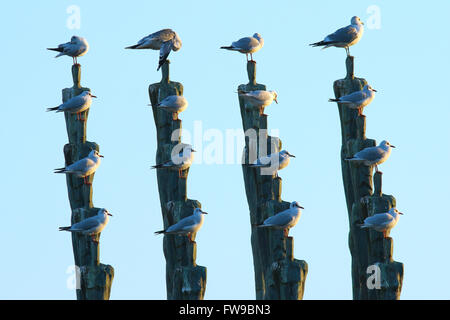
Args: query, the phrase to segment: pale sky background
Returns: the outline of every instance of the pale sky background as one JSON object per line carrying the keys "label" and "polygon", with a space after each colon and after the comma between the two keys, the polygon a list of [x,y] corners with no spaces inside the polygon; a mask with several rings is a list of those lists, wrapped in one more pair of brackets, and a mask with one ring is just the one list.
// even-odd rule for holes
{"label": "pale sky background", "polygon": [[[58,232],[58,227],[71,223],[65,176],[53,174],[52,169],[64,165],[63,147],[67,140],[63,114],[45,113],[46,108],[60,104],[62,88],[72,86],[70,57],[54,59],[55,53],[44,49],[68,41],[73,34],[86,37],[91,47],[87,55],[78,59],[82,66],[82,85],[89,87],[98,97],[90,109],[87,140],[98,142],[105,157],[95,176],[93,201],[96,207],[107,207],[114,215],[101,237],[101,262],[112,265],[116,271],[110,299],[165,299],[165,265],[161,237],[153,234],[162,224],[155,172],[149,169],[155,160],[156,134],[147,91],[148,85],[161,79],[157,71],[158,51],[132,51],[122,49],[150,33],[172,27],[184,41],[181,50],[171,54],[171,79],[183,83],[190,107],[180,115],[184,128],[192,132],[195,121],[202,121],[203,129],[241,129],[236,87],[247,82],[245,55],[218,49],[238,39],[259,31],[266,43],[254,57],[257,62],[257,81],[278,92],[280,104],[267,107],[269,128],[278,129],[284,147],[297,156],[280,174],[283,179],[283,200],[297,200],[306,208],[299,223],[290,233],[295,238],[295,257],[309,262],[304,299],[351,299],[350,256],[348,245],[348,220],[340,168],[341,135],[337,106],[326,101],[333,96],[333,81],[345,76],[345,49],[331,48],[323,51],[307,46],[348,23],[357,14],[365,23],[370,19],[369,6],[377,5],[381,13],[380,29],[367,29],[360,43],[350,49],[356,64],[356,75],[366,79],[379,92],[372,104],[363,111],[367,116],[367,136],[379,141],[386,139],[398,147],[380,168],[384,173],[384,192],[395,196],[400,210],[406,213],[391,234],[394,239],[394,259],[405,264],[402,299],[450,299],[450,279],[445,276],[450,260],[450,220],[447,203],[449,196],[449,124],[448,82],[450,49],[448,21],[450,2],[359,1],[256,1],[127,1],[120,4],[109,1],[10,1],[3,4],[0,13],[0,28],[3,32],[0,65],[2,123],[0,127],[2,175],[0,209],[2,229],[0,233],[0,299],[75,299],[75,292],[67,288],[67,269],[74,264],[70,234]],[[254,299],[254,285],[249,216],[240,164],[208,165],[204,163],[192,166],[188,182],[188,196],[201,202],[204,209],[210,213],[197,237],[198,250],[197,263],[208,268],[205,299]],[[67,28],[69,5],[78,5],[81,11],[81,29]],[[211,142],[203,141],[203,149]]]}

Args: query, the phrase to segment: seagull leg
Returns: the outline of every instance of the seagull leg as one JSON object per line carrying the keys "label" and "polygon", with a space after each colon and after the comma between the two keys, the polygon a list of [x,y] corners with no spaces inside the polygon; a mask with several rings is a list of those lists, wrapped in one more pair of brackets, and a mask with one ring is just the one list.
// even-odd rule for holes
{"label": "seagull leg", "polygon": [[190,243],[191,243],[195,242],[193,241],[191,236],[193,235],[190,233],[188,233],[187,236]]}
{"label": "seagull leg", "polygon": [[95,234],[91,234],[92,243],[93,242],[98,244],[99,242],[99,241],[95,239]]}
{"label": "seagull leg", "polygon": [[284,230],[284,237],[287,238],[288,236],[288,230],[286,227]]}
{"label": "seagull leg", "polygon": [[253,62],[255,62],[253,59],[252,54],[251,52],[250,54],[252,63]]}
{"label": "seagull leg", "polygon": [[172,113],[172,116],[173,120],[178,120],[178,113]]}
{"label": "seagull leg", "polygon": [[247,63],[249,61],[248,58],[248,53],[246,53],[246,57]]}

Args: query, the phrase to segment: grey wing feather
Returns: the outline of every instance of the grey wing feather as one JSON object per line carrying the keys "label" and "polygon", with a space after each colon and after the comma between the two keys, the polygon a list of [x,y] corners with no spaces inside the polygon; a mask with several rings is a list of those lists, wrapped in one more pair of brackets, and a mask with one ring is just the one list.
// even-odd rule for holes
{"label": "grey wing feather", "polygon": [[376,226],[380,226],[388,224],[393,220],[393,218],[390,214],[386,213],[382,213],[384,214],[376,214],[372,216],[365,219],[365,223]]}
{"label": "grey wing feather", "polygon": [[62,111],[68,111],[72,109],[76,109],[82,106],[85,102],[85,101],[82,97],[78,96],[76,96],[61,105],[60,106],[59,110]]}
{"label": "grey wing feather", "polygon": [[259,41],[256,39],[252,37],[247,37],[239,39],[239,40],[232,43],[232,46],[236,48],[245,49],[247,50],[255,46],[259,45]]}
{"label": "grey wing feather", "polygon": [[264,224],[269,225],[284,226],[289,224],[294,218],[291,214],[287,213],[279,213],[265,220]]}
{"label": "grey wing feather", "polygon": [[346,101],[354,103],[364,100],[368,96],[362,91],[357,91],[350,94],[339,98],[340,101]]}
{"label": "grey wing feather", "polygon": [[86,171],[87,169],[95,164],[94,161],[88,158],[83,158],[72,164],[66,167],[66,170],[69,171]]}
{"label": "grey wing feather", "polygon": [[341,43],[341,42],[345,43],[349,43],[353,41],[357,36],[358,32],[357,32],[356,28],[351,25],[348,26],[340,29],[339,29],[335,32],[334,33],[327,36],[324,40],[324,42],[329,43]]}
{"label": "grey wing feather", "polygon": [[166,231],[167,232],[171,232],[182,231],[187,229],[198,223],[195,218],[194,216],[189,216],[187,217],[182,219],[177,223],[169,227]]}
{"label": "grey wing feather", "polygon": [[96,227],[99,225],[99,221],[94,217],[92,217],[79,222],[73,225],[72,225],[71,229],[72,231],[81,230],[79,231],[88,230]]}
{"label": "grey wing feather", "polygon": [[173,41],[167,41],[163,43],[160,49],[159,62],[158,69],[157,69],[158,71],[163,64],[164,64],[168,57],[173,47]]}
{"label": "grey wing feather", "polygon": [[381,148],[377,147],[371,147],[362,150],[355,154],[354,157],[371,161],[374,161],[382,157],[384,153],[384,152]]}

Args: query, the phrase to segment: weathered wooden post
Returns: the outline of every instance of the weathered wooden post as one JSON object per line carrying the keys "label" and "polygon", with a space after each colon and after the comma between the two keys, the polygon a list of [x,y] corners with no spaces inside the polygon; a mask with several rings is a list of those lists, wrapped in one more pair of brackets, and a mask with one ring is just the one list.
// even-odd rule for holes
{"label": "weathered wooden post", "polygon": [[[338,107],[341,125],[342,142],[341,155],[342,174],[349,219],[350,230],[349,235],[349,246],[352,257],[352,270],[353,298],[357,300],[372,299],[376,300],[399,299],[403,280],[403,264],[392,260],[393,244],[391,237],[384,239],[382,233],[361,228],[357,225],[363,223],[364,219],[376,213],[386,212],[396,205],[395,197],[382,194],[382,172],[377,172],[373,177],[373,168],[362,165],[355,165],[343,159],[351,157],[357,152],[367,147],[376,146],[375,140],[366,138],[365,134],[366,128],[366,116],[358,115],[358,111],[338,103]],[[361,90],[368,82],[364,79],[354,77],[354,57],[350,56],[346,59],[347,77],[334,82],[334,91],[336,98]],[[381,286],[375,286],[378,274]],[[372,175],[375,187],[373,191]],[[370,284],[373,278],[374,283]]]}
{"label": "weathered wooden post", "polygon": [[[166,261],[166,276],[167,300],[200,300],[204,297],[206,286],[206,267],[196,265],[196,242],[190,242],[185,236],[165,235],[163,241],[163,248]],[[157,144],[156,163],[161,163],[171,159],[172,148],[181,143],[181,132],[182,122],[178,119],[173,121],[172,114],[159,109],[155,106],[166,97],[172,95],[183,95],[183,87],[181,83],[169,81],[169,59],[162,65],[162,77],[161,82],[149,85],[149,94],[155,123],[157,131]],[[176,170],[157,169],[157,178],[160,201],[164,225],[164,229],[176,223],[181,219],[192,214],[194,208],[201,208],[201,204],[196,200],[187,199],[187,177],[189,172],[189,168],[182,172],[181,178]],[[194,233],[191,239],[195,239]]]}
{"label": "weathered wooden post", "polygon": [[[290,203],[281,199],[281,191],[282,179],[276,175],[261,175],[260,170],[245,165],[254,161],[255,155],[268,154],[281,151],[281,141],[267,134],[267,114],[260,115],[258,108],[246,108],[244,99],[239,96],[239,101],[243,127],[246,134],[244,156],[246,162],[242,165],[246,192],[250,213],[250,219],[252,227],[251,239],[253,255],[255,277],[256,299],[261,300],[273,300],[277,299],[288,300],[297,300],[303,298],[304,288],[308,267],[306,261],[294,259],[293,254],[293,237],[284,237],[283,230],[263,229],[255,226],[274,214],[289,208]],[[248,61],[247,68],[249,83],[240,85],[237,89],[245,91],[265,90],[267,86],[256,83],[256,62]],[[267,148],[267,150],[260,150],[260,148]]]}
{"label": "weathered wooden post", "polygon": [[[99,257],[99,248],[100,244],[93,242],[90,236],[72,233],[72,240],[74,256],[76,268],[77,282],[81,285],[76,290],[78,300],[108,300],[114,275],[114,270],[112,266],[101,264]],[[67,166],[87,156],[92,149],[99,150],[99,146],[94,142],[90,142],[86,140],[86,127],[89,109],[81,113],[81,120],[77,120],[77,115],[65,111],[65,119],[69,143],[64,146],[65,165]],[[73,224],[92,216],[96,215],[99,209],[93,207],[92,198],[92,185],[94,174],[87,177],[89,184],[85,184],[82,178],[78,178],[70,174],[66,174],[69,200],[72,212],[71,219],[71,223]],[[85,91],[91,89],[82,87],[80,83],[81,73],[81,66],[78,64],[72,65],[73,87],[62,89],[62,98],[64,102]],[[100,236],[99,234],[96,239],[99,240]]]}

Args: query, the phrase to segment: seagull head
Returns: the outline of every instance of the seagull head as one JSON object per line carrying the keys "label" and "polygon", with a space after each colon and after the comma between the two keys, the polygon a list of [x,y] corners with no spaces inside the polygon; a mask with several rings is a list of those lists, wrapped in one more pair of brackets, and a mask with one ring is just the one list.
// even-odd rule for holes
{"label": "seagull head", "polygon": [[96,150],[94,149],[89,153],[89,157],[99,157],[103,158],[105,156],[98,154],[100,153]]}
{"label": "seagull head", "polygon": [[295,201],[291,203],[290,208],[296,208],[305,209],[296,201]]}
{"label": "seagull head", "polygon": [[208,214],[208,213],[203,211],[199,208],[195,208],[194,210],[194,214]]}
{"label": "seagull head", "polygon": [[396,148],[395,146],[390,144],[388,141],[384,140],[380,143],[381,148],[382,147],[389,148]]}
{"label": "seagull head", "polygon": [[351,23],[353,25],[364,25],[364,24],[358,16],[354,16],[353,18],[352,16]]}
{"label": "seagull head", "polygon": [[278,96],[276,92],[274,91],[269,91],[273,96],[273,100],[278,104],[277,98]]}
{"label": "seagull head", "polygon": [[391,208],[389,211],[390,214],[395,216],[395,215],[399,214],[401,215],[405,214],[399,211],[395,208]]}
{"label": "seagull head", "polygon": [[103,208],[104,209],[100,209],[99,214],[105,214],[103,215],[113,216],[113,215],[109,213],[107,209]]}
{"label": "seagull head", "polygon": [[264,40],[260,34],[259,33],[255,33],[253,36],[253,38],[257,39],[259,42],[261,46],[261,48],[264,44]]}
{"label": "seagull head", "polygon": [[291,154],[286,150],[282,150],[280,153],[284,155],[286,155],[290,157],[294,157],[295,159],[295,156]]}
{"label": "seagull head", "polygon": [[369,91],[376,92],[378,91],[374,89],[369,85],[367,84],[364,88],[364,90]]}
{"label": "seagull head", "polygon": [[174,33],[175,35],[172,41],[173,45],[172,49],[173,51],[177,51],[182,47],[182,43],[181,39],[175,31]]}
{"label": "seagull head", "polygon": [[93,98],[97,98],[98,97],[92,94],[92,93],[88,91],[88,93],[87,93],[89,96]]}

